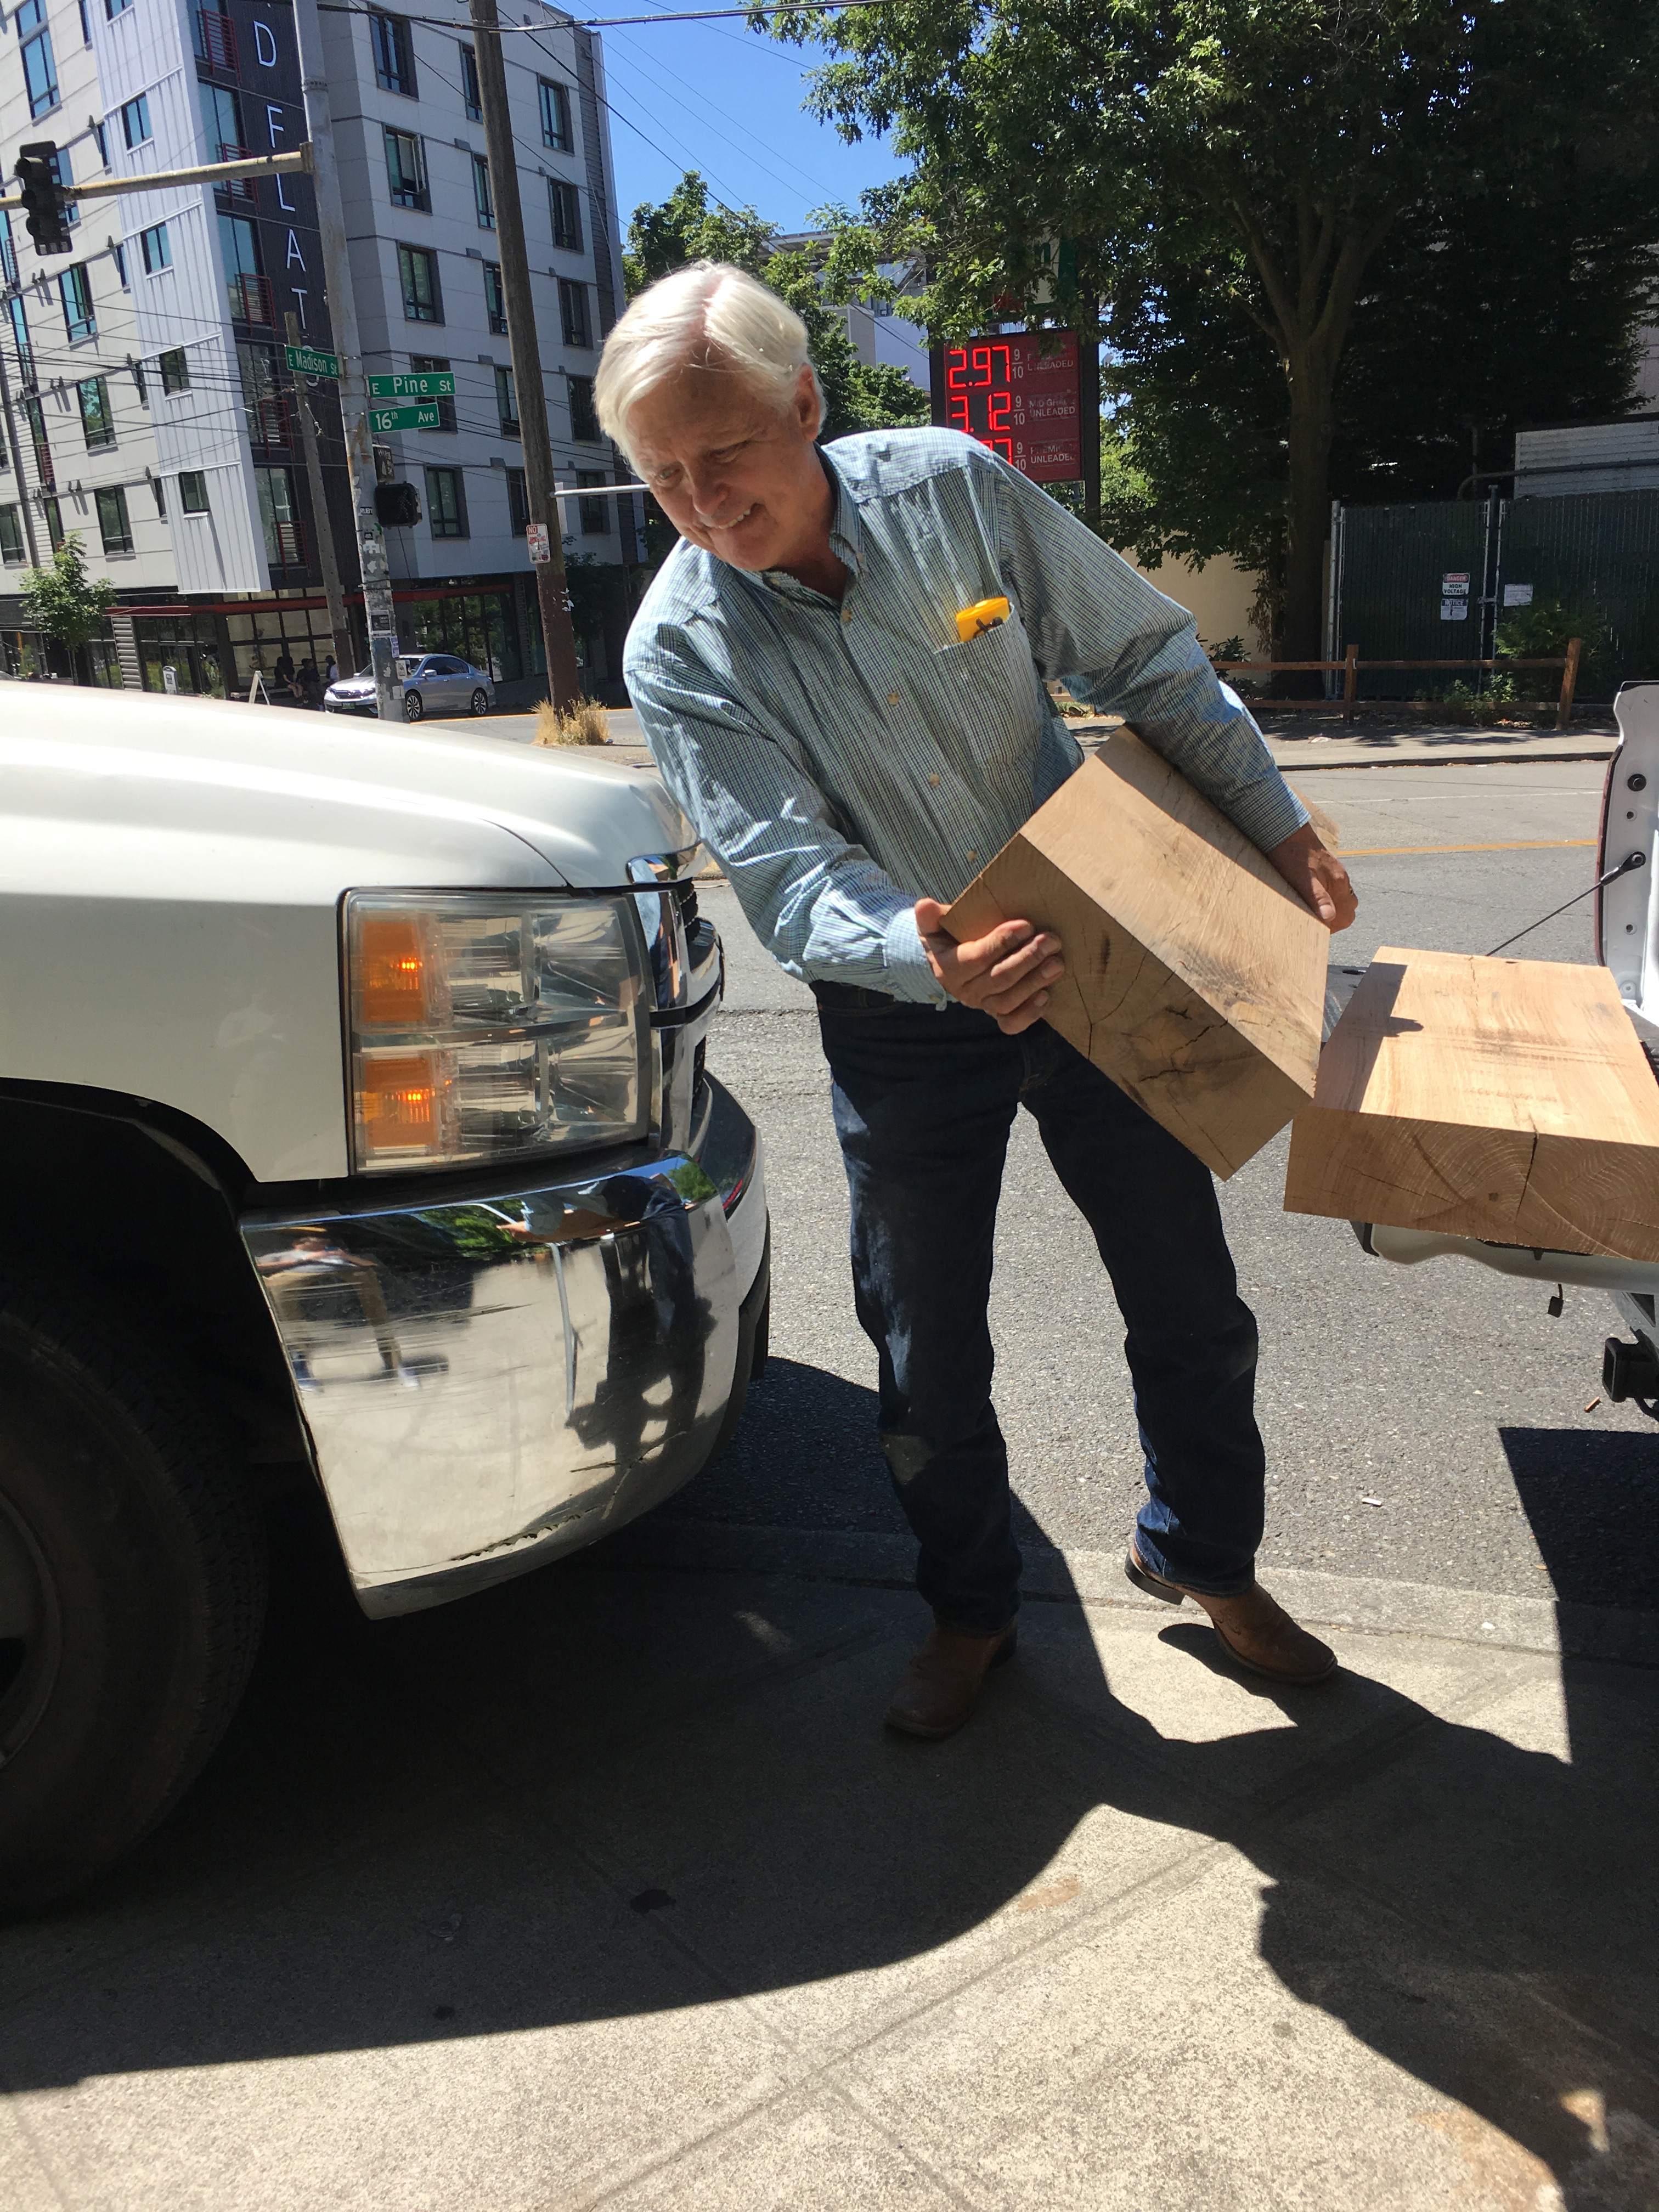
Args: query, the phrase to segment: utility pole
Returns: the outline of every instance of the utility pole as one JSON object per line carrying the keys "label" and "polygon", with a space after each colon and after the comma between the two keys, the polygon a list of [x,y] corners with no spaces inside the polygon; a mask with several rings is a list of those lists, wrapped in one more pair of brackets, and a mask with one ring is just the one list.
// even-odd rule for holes
{"label": "utility pole", "polygon": [[323,63],[317,0],[295,0],[294,16],[301,63],[327,300],[336,348],[341,355],[341,399],[370,650],[380,719],[402,721],[404,707],[396,667],[397,638],[389,565],[374,500],[375,476],[368,420],[368,391],[351,285],[343,208],[332,135],[329,87]]}
{"label": "utility pole", "polygon": [[[317,428],[305,387],[305,380],[296,371],[292,377],[305,466],[318,543],[318,550],[338,676],[343,678],[353,672],[351,641],[318,445]],[[296,314],[290,311],[284,317],[289,344],[298,346],[302,341]]]}
{"label": "utility pole", "polygon": [[[575,641],[570,615],[538,342],[535,325],[496,0],[469,0],[495,209],[502,287],[520,422],[527,504],[532,529],[539,524],[547,556],[534,561],[550,698],[557,708],[573,704],[581,693]],[[296,0],[296,11],[315,6],[317,0]]]}

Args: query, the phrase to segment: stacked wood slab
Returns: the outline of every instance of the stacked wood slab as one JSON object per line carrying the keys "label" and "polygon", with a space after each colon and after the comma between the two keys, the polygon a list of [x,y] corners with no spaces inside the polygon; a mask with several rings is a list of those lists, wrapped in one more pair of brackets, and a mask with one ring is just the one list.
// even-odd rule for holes
{"label": "stacked wood slab", "polygon": [[1604,968],[1386,948],[1378,951],[1323,1052],[1314,1101],[1295,1120],[1285,1203],[1287,1209],[1538,1249],[1659,1261],[1659,1089],[1611,978]]}
{"label": "stacked wood slab", "polygon": [[1250,842],[1174,769],[1127,729],[1116,732],[1024,825],[946,913],[945,927],[959,942],[978,938],[1004,919],[1022,918],[1060,937],[1066,972],[1053,988],[1044,1018],[1217,1174],[1231,1176],[1312,1098],[1317,1067],[1329,939],[1324,927]]}

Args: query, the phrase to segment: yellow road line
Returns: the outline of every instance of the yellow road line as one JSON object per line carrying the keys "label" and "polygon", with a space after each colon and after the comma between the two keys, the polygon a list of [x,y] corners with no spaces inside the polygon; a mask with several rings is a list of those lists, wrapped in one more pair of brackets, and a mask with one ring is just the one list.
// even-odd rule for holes
{"label": "yellow road line", "polygon": [[1524,841],[1474,844],[1371,848],[1338,848],[1339,857],[1360,857],[1505,851],[1531,849],[1553,849],[1595,846],[1599,841],[1589,838],[1572,840]]}

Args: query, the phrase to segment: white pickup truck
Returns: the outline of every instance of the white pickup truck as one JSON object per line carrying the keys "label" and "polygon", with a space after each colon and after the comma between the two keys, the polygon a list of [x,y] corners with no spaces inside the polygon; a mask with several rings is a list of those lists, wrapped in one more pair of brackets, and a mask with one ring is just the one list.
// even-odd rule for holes
{"label": "white pickup truck", "polygon": [[109,1863],[159,1819],[198,1769],[235,1709],[261,1632],[264,1501],[290,1480],[320,1485],[357,1598],[372,1616],[427,1607],[524,1571],[616,1528],[689,1480],[720,1445],[766,1352],[770,1239],[757,1133],[703,1062],[723,979],[720,940],[696,906],[693,832],[652,773],[589,754],[543,751],[455,730],[407,732],[289,711],[35,686],[10,692],[0,758],[0,1909],[37,1905]]}
{"label": "white pickup truck", "polygon": [[[1597,878],[1612,878],[1596,895],[1596,946],[1651,1061],[1659,1072],[1659,902],[1654,896],[1655,868],[1659,867],[1659,682],[1625,685],[1614,702],[1620,745],[1609,764],[1603,795]],[[1630,1339],[1609,1338],[1605,1347],[1601,1388],[1612,1401],[1632,1401],[1659,1420],[1659,1266],[1604,1255],[1568,1253],[1496,1244],[1432,1231],[1353,1224],[1365,1251],[1398,1263],[1413,1264],[1443,1256],[1459,1256],[1509,1275],[1555,1285],[1606,1290],[1632,1334]],[[1362,970],[1348,969],[1346,999]]]}

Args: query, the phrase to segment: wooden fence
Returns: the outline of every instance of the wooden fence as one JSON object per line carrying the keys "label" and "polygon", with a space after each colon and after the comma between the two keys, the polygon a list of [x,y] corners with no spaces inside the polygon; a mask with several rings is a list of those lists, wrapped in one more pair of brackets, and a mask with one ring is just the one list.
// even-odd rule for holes
{"label": "wooden fence", "polygon": [[1358,673],[1364,670],[1401,669],[1444,670],[1462,669],[1510,670],[1533,667],[1560,668],[1563,672],[1556,726],[1565,732],[1570,726],[1583,642],[1577,637],[1569,640],[1565,656],[1539,658],[1500,657],[1484,659],[1394,660],[1358,659],[1358,646],[1349,645],[1342,660],[1248,661],[1213,661],[1217,672],[1344,672],[1344,721],[1354,720]]}

